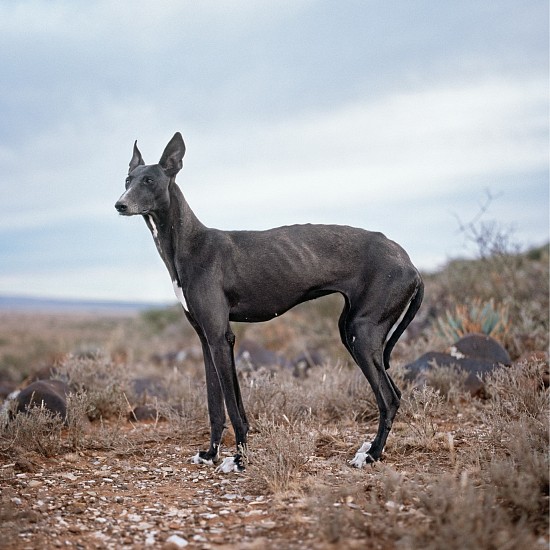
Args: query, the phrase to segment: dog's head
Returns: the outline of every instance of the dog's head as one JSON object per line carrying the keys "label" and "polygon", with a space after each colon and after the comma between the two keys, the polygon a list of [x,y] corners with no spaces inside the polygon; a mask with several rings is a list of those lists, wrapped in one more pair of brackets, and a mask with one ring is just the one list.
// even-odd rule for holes
{"label": "dog's head", "polygon": [[167,145],[158,164],[150,165],[145,165],[141,154],[137,146],[137,140],[134,144],[133,155],[129,165],[129,169],[125,184],[126,190],[115,204],[116,210],[123,215],[144,215],[169,207],[169,186],[183,166],[183,158],[186,148],[181,134],[177,132]]}

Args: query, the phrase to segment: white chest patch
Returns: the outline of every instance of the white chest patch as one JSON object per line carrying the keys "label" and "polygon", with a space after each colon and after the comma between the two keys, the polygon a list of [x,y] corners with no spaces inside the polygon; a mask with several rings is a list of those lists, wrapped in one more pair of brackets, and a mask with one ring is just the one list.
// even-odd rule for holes
{"label": "white chest patch", "polygon": [[175,294],[178,300],[181,304],[185,311],[188,311],[187,303],[186,302],[182,289],[179,285],[177,281],[172,281]]}
{"label": "white chest patch", "polygon": [[155,223],[151,215],[148,215],[148,218],[152,228],[153,237],[156,238],[154,239],[158,238],[158,231]]}

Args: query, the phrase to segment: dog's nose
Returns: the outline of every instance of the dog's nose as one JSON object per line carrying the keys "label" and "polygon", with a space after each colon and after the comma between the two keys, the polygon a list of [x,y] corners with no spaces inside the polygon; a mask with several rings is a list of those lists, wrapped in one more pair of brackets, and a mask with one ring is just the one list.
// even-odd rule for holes
{"label": "dog's nose", "polygon": [[116,210],[120,213],[126,212],[127,208],[127,205],[119,201],[115,204],[115,206]]}

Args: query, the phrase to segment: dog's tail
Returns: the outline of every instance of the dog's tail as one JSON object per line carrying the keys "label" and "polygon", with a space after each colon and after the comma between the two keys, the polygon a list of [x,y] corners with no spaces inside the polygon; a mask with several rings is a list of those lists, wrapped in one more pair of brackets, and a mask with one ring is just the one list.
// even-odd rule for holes
{"label": "dog's tail", "polygon": [[389,361],[393,348],[407,327],[415,316],[421,305],[424,294],[424,284],[421,278],[419,276],[419,283],[413,296],[406,312],[386,343],[383,354],[384,365],[386,370],[390,367]]}

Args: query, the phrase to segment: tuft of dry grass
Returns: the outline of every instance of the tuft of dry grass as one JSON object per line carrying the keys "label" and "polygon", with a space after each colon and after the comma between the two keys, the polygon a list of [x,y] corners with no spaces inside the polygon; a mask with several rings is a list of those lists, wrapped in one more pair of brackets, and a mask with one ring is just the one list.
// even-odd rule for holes
{"label": "tuft of dry grass", "polygon": [[315,450],[315,432],[305,423],[298,421],[291,422],[288,418],[283,417],[284,423],[280,423],[275,418],[263,415],[255,421],[254,450],[250,457],[249,470],[251,476],[262,482],[267,490],[272,493],[281,493],[289,490],[302,475],[303,468]]}
{"label": "tuft of dry grass", "polygon": [[32,407],[24,414],[18,414],[0,430],[0,453],[9,456],[17,456],[22,451],[35,452],[44,457],[53,457],[59,453],[62,447],[61,433],[65,422],[59,415],[55,415],[43,407]]}
{"label": "tuft of dry grass", "polygon": [[58,376],[65,380],[74,393],[80,397],[73,399],[73,406],[79,401],[79,407],[85,411],[88,418],[94,420],[123,416],[128,412],[128,402],[124,391],[128,383],[128,372],[124,365],[115,363],[99,355],[94,358],[83,359],[70,357],[58,367]]}
{"label": "tuft of dry grass", "polygon": [[468,373],[455,366],[440,366],[435,364],[425,375],[427,385],[434,389],[440,396],[450,402],[456,402],[460,400],[468,399],[470,394],[465,390],[465,382],[468,377]]}
{"label": "tuft of dry grass", "polygon": [[436,417],[440,415],[443,404],[443,400],[439,392],[430,386],[424,385],[418,388],[414,388],[403,395],[398,419],[408,427],[401,435],[405,446],[413,449],[426,450],[436,450],[440,448],[441,444],[436,423]]}
{"label": "tuft of dry grass", "polygon": [[548,390],[544,390],[541,361],[535,360],[521,363],[509,369],[496,371],[487,379],[492,398],[483,412],[483,419],[490,427],[490,435],[491,455],[484,470],[484,479],[488,485],[496,487],[499,499],[508,506],[515,521],[527,521],[539,530],[547,525],[549,509],[549,477],[550,463],[548,453],[549,446],[548,415],[550,402]]}

